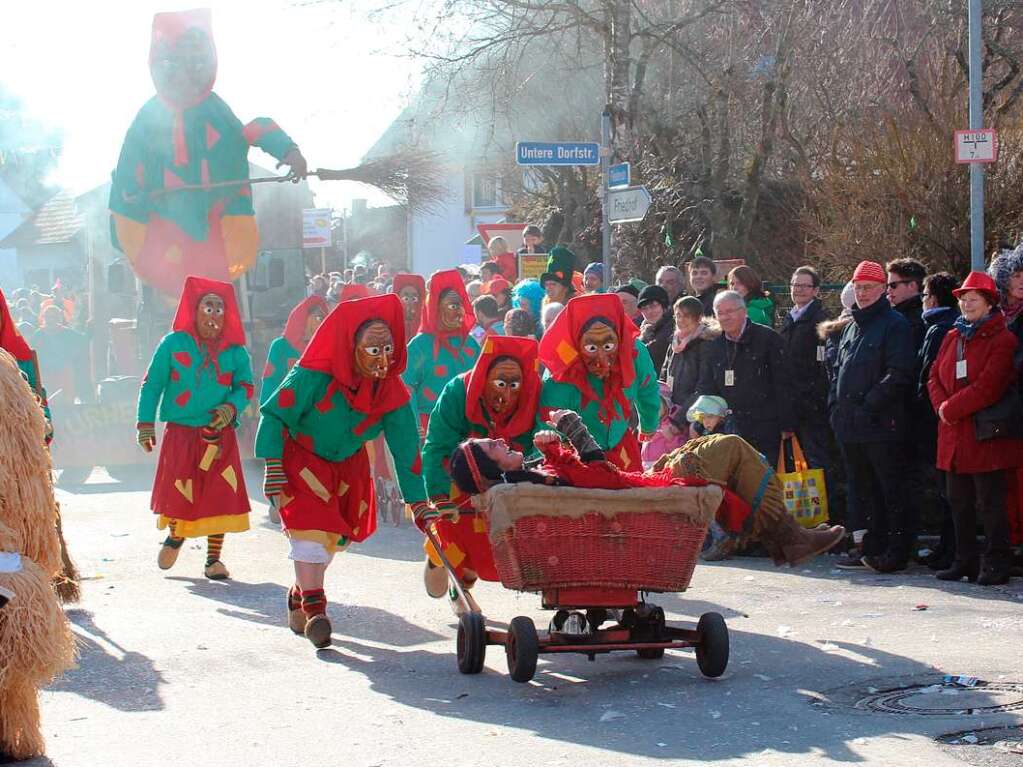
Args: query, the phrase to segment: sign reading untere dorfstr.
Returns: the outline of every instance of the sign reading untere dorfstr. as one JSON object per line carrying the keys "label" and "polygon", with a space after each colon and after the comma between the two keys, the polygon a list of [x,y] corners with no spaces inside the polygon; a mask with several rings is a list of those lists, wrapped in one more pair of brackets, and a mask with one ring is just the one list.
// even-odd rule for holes
{"label": "sign reading untere dorfstr.", "polygon": [[516,147],[516,162],[520,165],[548,165],[575,166],[584,165],[595,166],[600,163],[600,145],[595,142],[517,142]]}

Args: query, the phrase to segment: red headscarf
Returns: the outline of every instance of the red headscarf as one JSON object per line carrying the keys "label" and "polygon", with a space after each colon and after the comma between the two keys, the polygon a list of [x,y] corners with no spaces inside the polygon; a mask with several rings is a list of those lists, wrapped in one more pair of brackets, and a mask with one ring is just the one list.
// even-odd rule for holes
{"label": "red headscarf", "polygon": [[616,331],[619,340],[617,363],[612,365],[610,375],[604,382],[604,396],[600,400],[599,419],[607,425],[612,421],[612,401],[618,401],[624,414],[629,412],[630,404],[624,392],[635,379],[635,342],[639,332],[633,322],[626,316],[620,299],[614,294],[591,294],[573,297],[544,334],[539,344],[539,356],[554,380],[575,385],[582,392],[582,406],[599,399],[589,381],[589,376],[578,348],[585,324],[594,318],[602,318]]}
{"label": "red headscarf", "polygon": [[487,412],[493,425],[492,437],[508,441],[530,430],[534,423],[538,406],[541,384],[538,372],[538,349],[536,340],[525,338],[494,335],[484,340],[481,354],[471,371],[462,374],[466,387],[466,416],[470,422],[481,425],[487,424],[483,395],[489,370],[494,361],[501,357],[511,357],[522,366],[523,380],[517,407],[513,412],[505,413],[501,418]]}
{"label": "red headscarf", "polygon": [[[457,270],[444,270],[435,272],[430,276],[425,311],[421,323],[420,332],[434,335],[434,355],[438,352],[440,346],[444,346],[456,359],[459,353],[450,345],[450,337],[457,336],[463,343],[463,350],[465,340],[476,321],[474,313],[460,274]],[[440,327],[440,296],[448,289],[456,291],[463,304],[465,311],[461,329],[452,332],[442,331]]]}
{"label": "red headscarf", "polygon": [[371,293],[367,285],[360,283],[347,283],[343,287],[339,296],[339,302],[354,300],[370,297]]}
{"label": "red headscarf", "polygon": [[18,330],[13,320],[5,296],[0,289],[0,347],[7,351],[18,361],[30,361],[32,357],[32,351]]}
{"label": "red headscarf", "polygon": [[308,316],[317,309],[325,318],[329,313],[329,306],[323,297],[316,295],[311,295],[305,299],[292,310],[287,320],[283,333],[284,337],[292,347],[299,351],[303,350],[306,343],[304,337]]}
{"label": "red headscarf", "polygon": [[[340,302],[330,313],[314,334],[298,362],[297,366],[329,374],[334,378],[323,400],[328,401],[335,391],[340,391],[353,409],[367,416],[353,431],[358,436],[386,414],[406,404],[411,398],[400,376],[405,369],[407,356],[404,329],[403,310],[400,300],[393,294]],[[390,328],[394,342],[394,362],[385,378],[377,381],[357,374],[354,368],[355,338],[360,327],[369,320],[383,321]]]}
{"label": "red headscarf", "polygon": [[426,286],[424,278],[420,275],[407,273],[399,273],[394,276],[392,284],[392,293],[399,294],[404,287],[413,287],[419,294],[420,298],[420,302],[417,316],[410,325],[406,324],[406,336],[410,338],[414,334],[419,332],[423,314],[423,307],[426,296]]}
{"label": "red headscarf", "polygon": [[[214,356],[225,348],[234,345],[244,346],[246,341],[244,330],[233,286],[229,283],[191,275],[185,279],[179,304],[172,325],[172,331],[181,331],[189,333],[200,346],[206,346]],[[195,327],[196,313],[202,296],[213,293],[224,301],[225,313],[223,331],[220,337],[211,345],[200,338]]]}

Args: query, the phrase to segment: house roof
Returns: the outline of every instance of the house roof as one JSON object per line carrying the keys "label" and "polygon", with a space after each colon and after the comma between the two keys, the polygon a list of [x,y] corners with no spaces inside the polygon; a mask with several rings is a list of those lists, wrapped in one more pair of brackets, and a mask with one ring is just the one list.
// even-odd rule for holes
{"label": "house roof", "polygon": [[0,242],[0,247],[25,247],[64,244],[72,241],[83,226],[83,216],[77,212],[73,195],[65,190],[57,193],[26,219],[22,225]]}

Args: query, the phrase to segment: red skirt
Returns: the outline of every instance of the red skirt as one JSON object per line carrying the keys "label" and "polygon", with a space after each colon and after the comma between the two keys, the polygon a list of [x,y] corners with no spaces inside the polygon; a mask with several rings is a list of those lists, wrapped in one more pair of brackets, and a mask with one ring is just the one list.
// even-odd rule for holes
{"label": "red skirt", "polygon": [[227,428],[222,431],[219,446],[210,445],[202,440],[199,428],[168,423],[164,432],[150,507],[158,516],[158,526],[161,530],[174,521],[176,537],[202,537],[221,533],[246,531],[249,527],[248,516],[250,505],[242,470],[235,429]]}
{"label": "red skirt", "polygon": [[636,435],[631,429],[627,429],[620,442],[615,446],[604,452],[608,460],[624,471],[637,472],[643,472],[643,467],[641,453],[641,447]]}
{"label": "red skirt", "polygon": [[341,461],[329,461],[304,448],[287,436],[283,452],[283,464],[286,480],[281,496],[280,514],[285,532],[292,538],[320,542],[330,553],[352,542],[363,541],[373,534],[377,527],[375,493],[366,449],[363,445],[351,456]]}
{"label": "red skirt", "polygon": [[[457,523],[447,519],[438,520],[433,527],[446,558],[455,570],[458,577],[462,579],[466,569],[472,571],[481,579],[487,581],[499,581],[484,516],[474,513],[462,513]],[[429,539],[425,539],[424,550],[436,566],[443,566],[441,561]]]}

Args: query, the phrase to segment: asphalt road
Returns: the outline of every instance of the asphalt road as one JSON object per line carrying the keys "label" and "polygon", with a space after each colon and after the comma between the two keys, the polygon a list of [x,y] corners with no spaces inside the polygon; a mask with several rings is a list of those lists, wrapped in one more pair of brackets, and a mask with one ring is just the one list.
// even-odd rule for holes
{"label": "asphalt road", "polygon": [[[776,570],[764,559],[742,559],[699,566],[689,593],[656,597],[672,622],[691,623],[704,611],[719,611],[729,622],[732,650],[729,670],[717,681],[702,679],[691,653],[669,651],[662,660],[644,661],[627,652],[605,656],[544,656],[532,684],[511,682],[502,653],[491,647],[483,674],[463,677],[455,666],[455,621],[446,603],[429,599],[421,588],[421,539],[414,527],[382,528],[372,540],[337,557],[328,575],[329,613],[335,628],[332,648],[319,652],[287,629],[283,594],[292,577],[283,537],[266,519],[264,505],[255,503],[251,532],[228,536],[223,556],[234,580],[214,583],[202,578],[203,549],[190,541],[169,574],[155,567],[160,534],[149,511],[146,473],[119,483],[98,469],[87,485],[59,493],[71,550],[86,578],[82,603],[67,610],[80,645],[80,665],[40,695],[50,759],[28,763],[34,766],[259,765],[578,765],[718,764],[752,767],[790,765],[963,765],[954,750],[934,742],[941,734],[1018,724],[1023,718],[1023,652],[1023,580],[996,589],[938,582],[924,569],[895,576],[837,572],[826,557],[801,570]],[[475,592],[487,616],[499,625],[522,613],[545,627],[551,615],[541,610],[538,597],[483,583]],[[944,673],[976,676],[996,686],[975,691],[934,686]],[[869,710],[863,698],[884,697],[888,709],[940,710],[930,715]],[[917,695],[884,694],[907,684],[926,688]],[[258,493],[259,477],[248,477],[250,491]]]}

